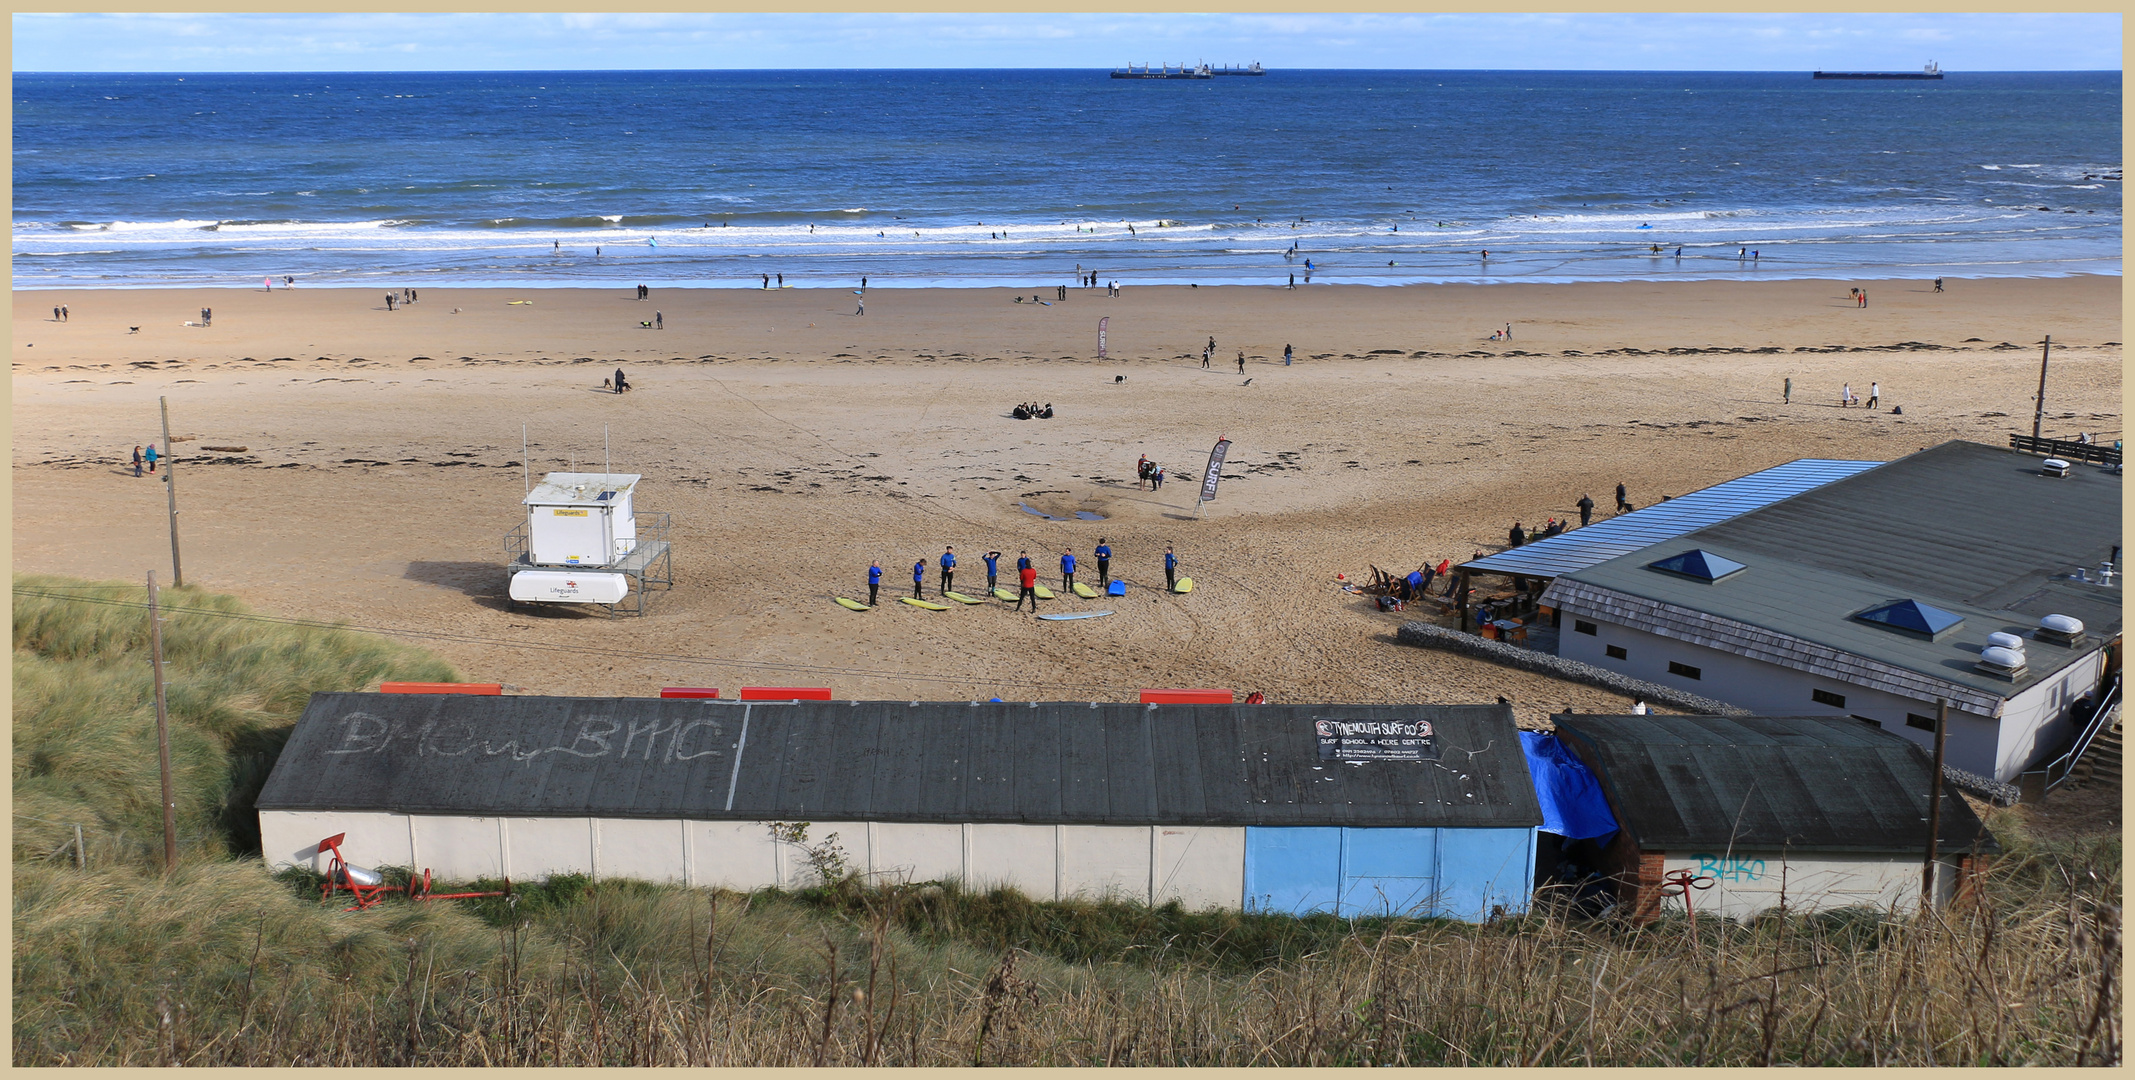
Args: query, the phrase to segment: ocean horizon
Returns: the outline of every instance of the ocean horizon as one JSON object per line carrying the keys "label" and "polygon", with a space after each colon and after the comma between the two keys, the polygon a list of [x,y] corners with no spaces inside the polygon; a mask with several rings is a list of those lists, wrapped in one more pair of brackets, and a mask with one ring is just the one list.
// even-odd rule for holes
{"label": "ocean horizon", "polygon": [[802,287],[1052,287],[1088,273],[1127,284],[1368,284],[1823,278],[2040,277],[2121,273],[2120,72],[1948,73],[1942,81],[1825,81],[1801,72],[1270,71],[1264,76],[1185,81],[1109,79],[1105,70],[954,70],[15,75],[13,267],[17,289],[257,287],[263,277],[311,287],[759,287],[765,274]]}

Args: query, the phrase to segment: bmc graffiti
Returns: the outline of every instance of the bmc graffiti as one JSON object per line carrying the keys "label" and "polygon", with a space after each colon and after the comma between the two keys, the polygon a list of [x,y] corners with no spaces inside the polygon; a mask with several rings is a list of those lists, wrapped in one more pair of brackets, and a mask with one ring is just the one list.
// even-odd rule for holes
{"label": "bmc graffiti", "polygon": [[1718,856],[1707,854],[1699,854],[1692,857],[1696,864],[1696,871],[1699,876],[1709,876],[1721,881],[1760,881],[1766,872],[1766,861],[1761,859],[1744,859]]}

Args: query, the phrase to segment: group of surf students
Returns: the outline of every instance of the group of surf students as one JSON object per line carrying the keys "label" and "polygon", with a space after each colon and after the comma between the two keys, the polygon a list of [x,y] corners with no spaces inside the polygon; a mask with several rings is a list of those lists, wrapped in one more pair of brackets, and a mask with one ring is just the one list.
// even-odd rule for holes
{"label": "group of surf students", "polygon": [[[1015,598],[1015,606],[1020,612],[1024,598],[1029,600],[1032,612],[1036,612],[1039,599],[1038,570],[1026,549],[1019,553],[1015,566],[1019,589]],[[954,577],[958,563],[952,544],[938,557],[940,597],[963,602],[977,602],[954,591]],[[1109,569],[1113,553],[1107,538],[1101,537],[1093,552],[1099,579],[1098,590],[1109,591],[1112,585]],[[981,556],[986,568],[987,592],[1007,600],[1007,590],[1000,587],[998,581],[998,564],[1004,553],[993,549]],[[1069,547],[1059,556],[1062,589],[1073,594],[1077,588],[1075,578],[1080,562]],[[878,559],[871,563],[868,572],[868,608],[877,605],[883,574]],[[1172,545],[1167,544],[1164,555],[1164,568],[1167,591],[1176,591],[1178,558]],[[922,557],[912,566],[913,600],[922,602],[927,563]]]}
{"label": "group of surf students", "polygon": [[1020,420],[1033,418],[1050,419],[1054,417],[1054,410],[1050,403],[1046,403],[1042,406],[1034,403],[1019,403],[1012,412],[1013,417]]}
{"label": "group of surf students", "polygon": [[1145,485],[1151,490],[1159,489],[1166,478],[1166,470],[1143,454],[1139,460],[1136,468],[1138,489]]}

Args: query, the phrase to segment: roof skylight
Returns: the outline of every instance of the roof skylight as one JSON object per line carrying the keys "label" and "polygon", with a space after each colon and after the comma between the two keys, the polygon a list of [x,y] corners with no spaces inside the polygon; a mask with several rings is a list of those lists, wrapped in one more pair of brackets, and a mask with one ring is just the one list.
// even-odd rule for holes
{"label": "roof skylight", "polygon": [[1910,599],[1906,599],[1875,607],[1856,614],[1852,618],[1894,629],[1923,635],[1931,638],[1963,621],[1962,616]]}
{"label": "roof skylight", "polygon": [[1649,568],[1709,582],[1716,582],[1730,575],[1746,569],[1745,565],[1699,549],[1693,549],[1677,555],[1647,564]]}

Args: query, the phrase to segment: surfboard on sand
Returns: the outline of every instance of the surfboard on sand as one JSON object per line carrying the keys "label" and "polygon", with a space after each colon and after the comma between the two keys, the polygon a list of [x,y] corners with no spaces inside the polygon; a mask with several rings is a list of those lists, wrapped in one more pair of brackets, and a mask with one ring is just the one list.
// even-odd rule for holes
{"label": "surfboard on sand", "polygon": [[1012,590],[1002,587],[997,587],[992,590],[992,595],[1001,600],[1005,601],[1016,602],[1019,598],[1018,593]]}
{"label": "surfboard on sand", "polygon": [[1038,615],[1039,619],[1057,621],[1093,618],[1113,615],[1112,611],[1096,611]]}
{"label": "surfboard on sand", "polygon": [[870,605],[864,604],[850,598],[844,597],[837,597],[835,602],[841,606],[854,611],[860,611],[871,610]]}
{"label": "surfboard on sand", "polygon": [[949,599],[968,605],[974,605],[983,603],[982,599],[972,597],[956,591],[950,591],[943,594]]}
{"label": "surfboard on sand", "polygon": [[1096,590],[1083,583],[1078,582],[1073,587],[1074,593],[1079,597],[1087,599],[1092,598],[1096,598],[1101,594]]}
{"label": "surfboard on sand", "polygon": [[948,610],[948,606],[914,598],[900,598],[903,603],[932,611]]}
{"label": "surfboard on sand", "polygon": [[1191,592],[1193,587],[1193,580],[1189,577],[1183,577],[1178,579],[1172,591],[1182,594]]}
{"label": "surfboard on sand", "polygon": [[1109,583],[1107,590],[1108,594],[1112,596],[1124,596],[1126,593],[1126,585],[1125,581],[1115,580]]}
{"label": "surfboard on sand", "polygon": [[1034,587],[1034,593],[1040,599],[1055,599],[1055,594],[1046,586],[1039,585]]}

